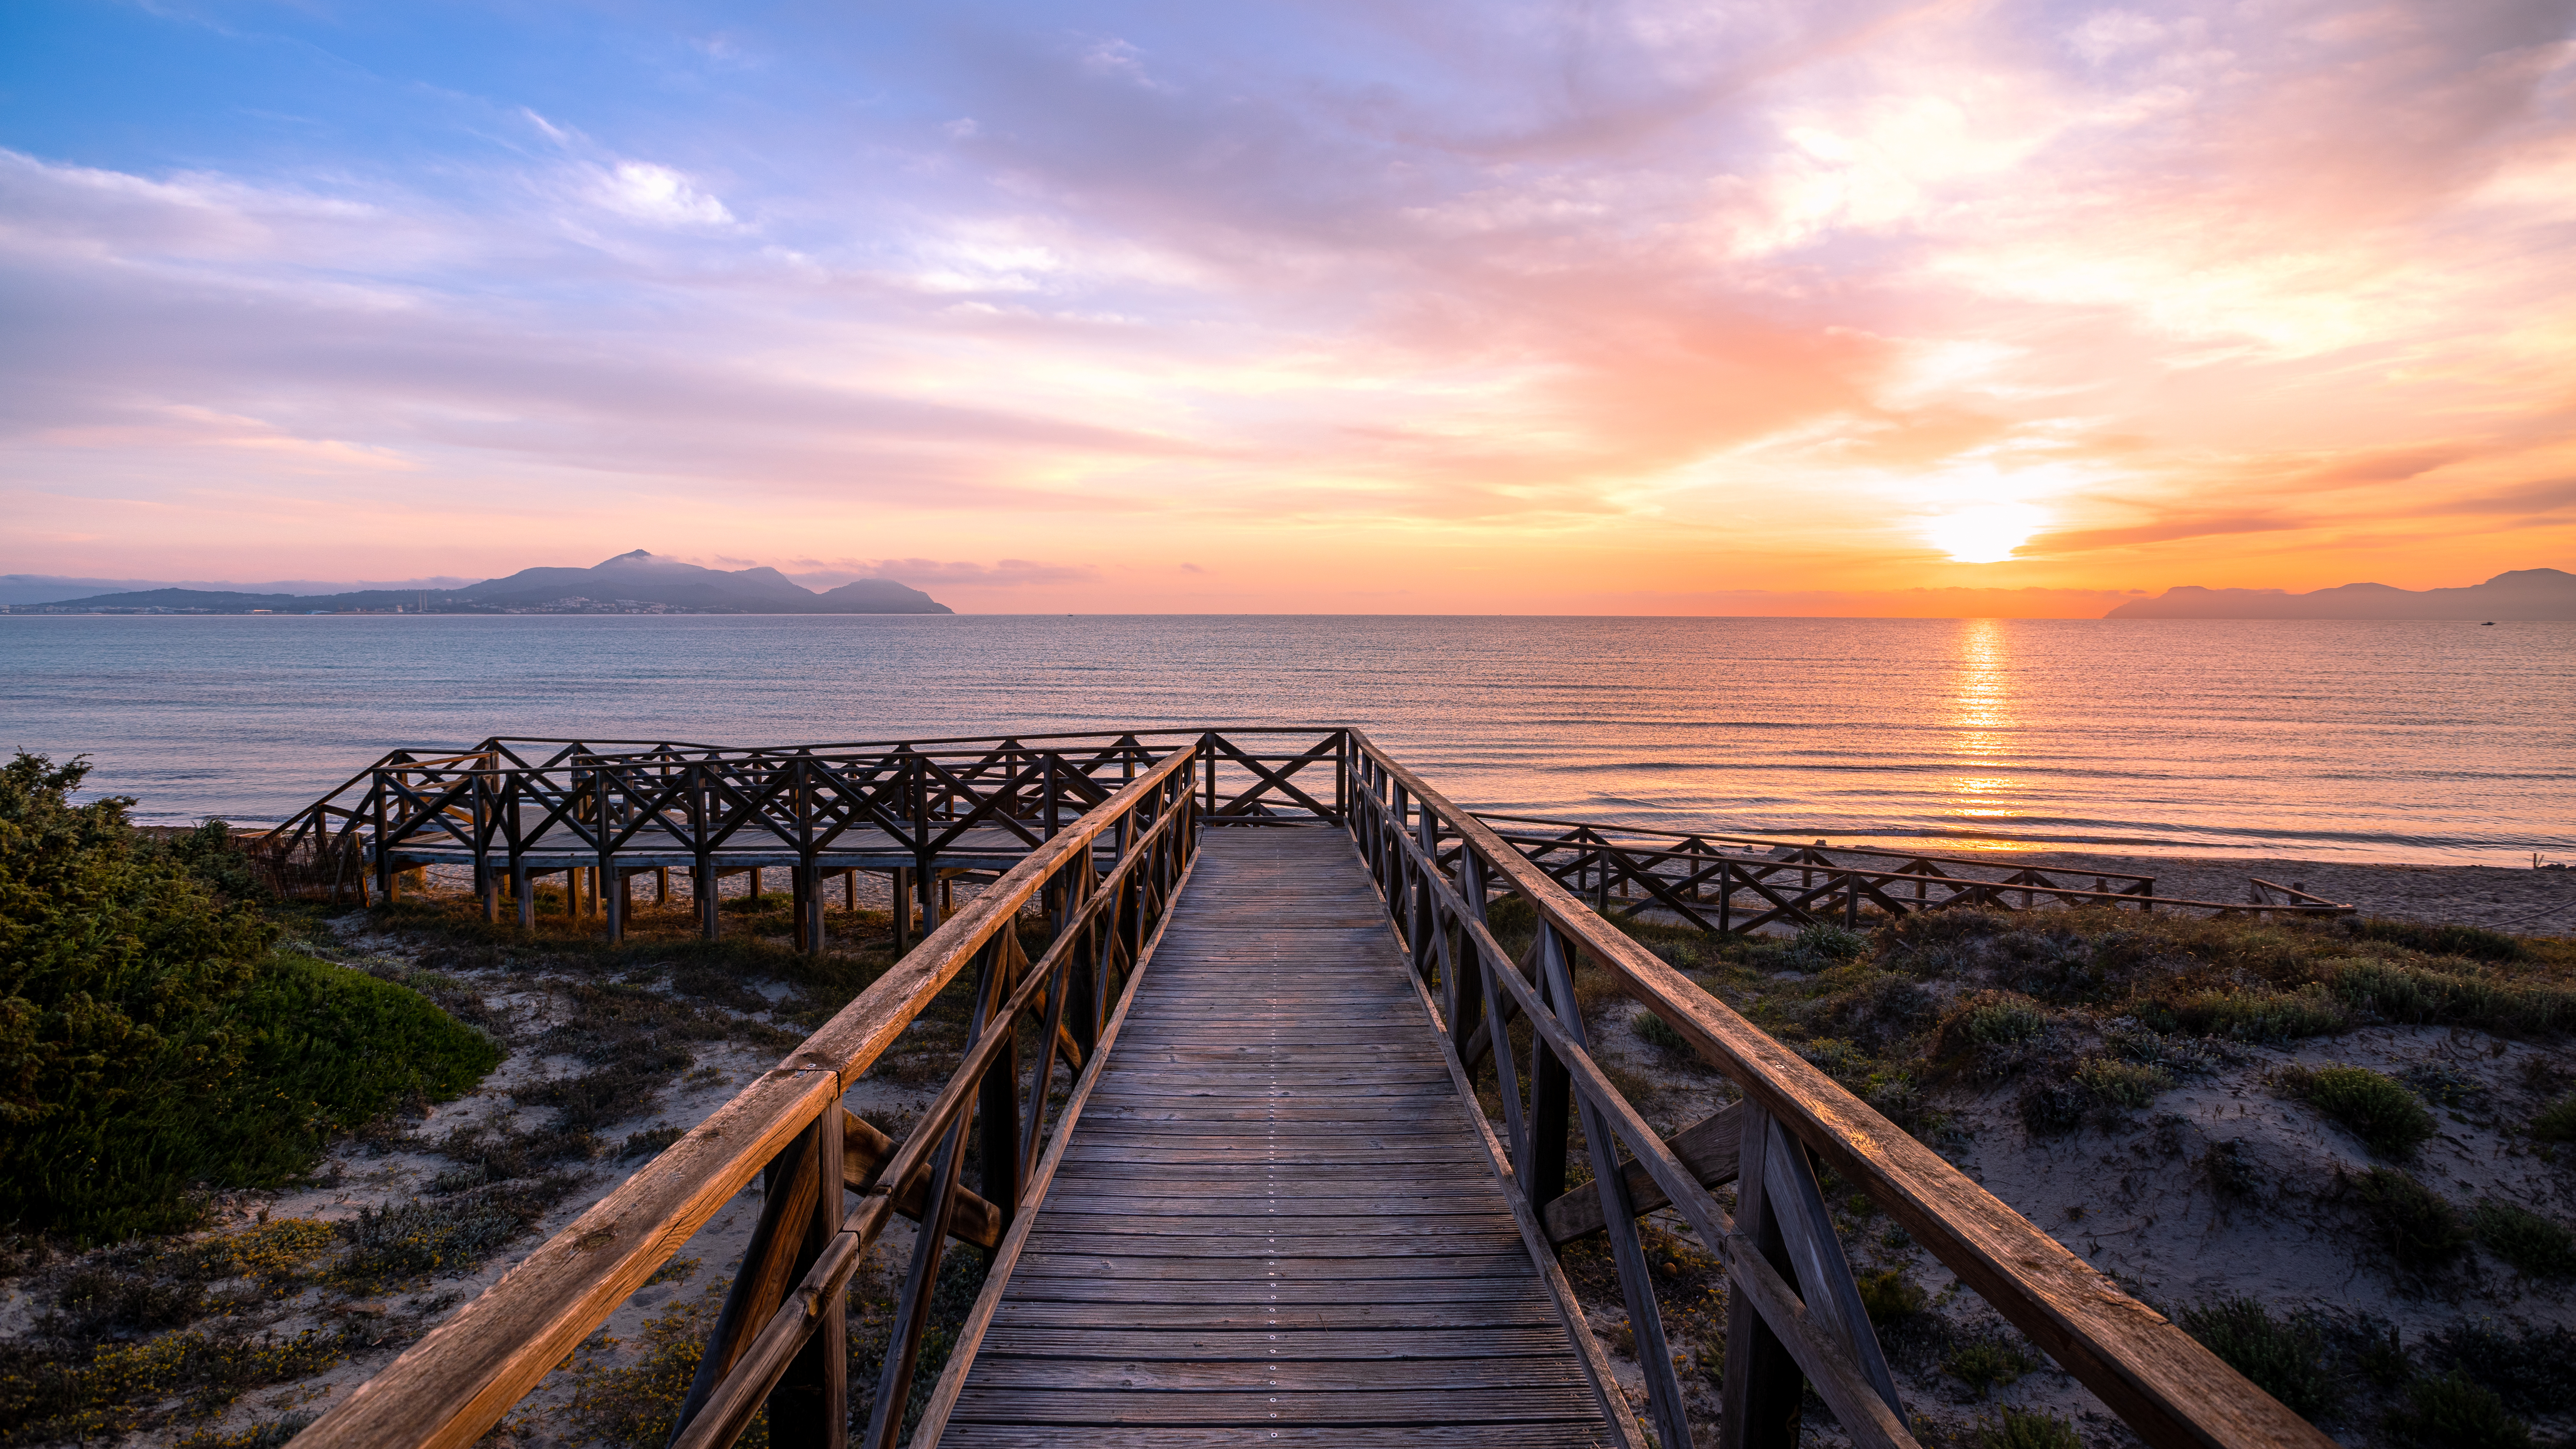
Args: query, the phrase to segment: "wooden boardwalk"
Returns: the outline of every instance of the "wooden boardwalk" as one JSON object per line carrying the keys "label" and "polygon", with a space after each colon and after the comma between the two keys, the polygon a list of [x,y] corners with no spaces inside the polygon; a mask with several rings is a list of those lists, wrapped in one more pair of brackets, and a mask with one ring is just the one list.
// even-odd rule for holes
{"label": "wooden boardwalk", "polygon": [[1346,832],[1335,829],[1210,829],[1097,1084],[1083,1107],[940,1441],[959,1446],[1276,1444],[1554,1446],[1609,1443],[1601,1407],[1459,1097],[1381,901]]}

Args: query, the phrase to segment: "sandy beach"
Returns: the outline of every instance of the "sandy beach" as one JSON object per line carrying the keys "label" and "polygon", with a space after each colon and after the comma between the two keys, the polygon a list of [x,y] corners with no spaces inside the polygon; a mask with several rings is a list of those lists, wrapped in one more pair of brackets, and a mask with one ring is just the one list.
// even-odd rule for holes
{"label": "sandy beach", "polygon": [[2266,857],[2176,857],[2047,852],[1986,856],[1999,868],[2037,867],[2153,875],[2158,896],[2223,902],[2244,900],[2254,876],[2354,905],[2365,915],[2476,926],[2528,935],[2576,935],[2576,871],[2474,866],[2333,863]]}

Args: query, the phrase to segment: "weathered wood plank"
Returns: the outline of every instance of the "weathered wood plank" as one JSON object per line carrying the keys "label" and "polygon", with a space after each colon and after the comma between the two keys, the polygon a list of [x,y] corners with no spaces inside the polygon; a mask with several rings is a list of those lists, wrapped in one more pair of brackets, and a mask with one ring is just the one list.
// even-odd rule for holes
{"label": "weathered wood plank", "polygon": [[[1597,1395],[1463,1110],[1373,886],[1338,832],[1210,833],[1100,1079],[1088,1096],[940,1441],[967,1444],[1007,1419],[1061,1443],[1091,1425],[1129,1435],[1230,1422],[1240,1443],[1301,1423],[1336,1426],[1337,1443],[1402,1423],[1407,1443],[1471,1424],[1475,1444],[1516,1444],[1510,1433],[1545,1424],[1539,1443],[1608,1443]],[[1237,840],[1269,858],[1246,872]],[[1319,906],[1318,882],[1339,882]]]}
{"label": "weathered wood plank", "polygon": [[1408,1425],[1393,1427],[1342,1425],[1330,1427],[1182,1427],[956,1424],[940,1443],[968,1449],[1169,1449],[1240,1449],[1255,1444],[1293,1449],[1578,1449],[1601,1444],[1597,1431],[1581,1423],[1560,1424],[1479,1424],[1467,1426]]}
{"label": "weathered wood plank", "polygon": [[1417,1384],[1399,1391],[1138,1393],[1127,1391],[1086,1392],[1028,1388],[990,1389],[972,1384],[960,1399],[951,1423],[984,1421],[1027,1424],[1196,1425],[1360,1424],[1389,1426],[1490,1424],[1578,1419],[1592,1411],[1588,1389],[1530,1385],[1511,1390],[1442,1388]]}

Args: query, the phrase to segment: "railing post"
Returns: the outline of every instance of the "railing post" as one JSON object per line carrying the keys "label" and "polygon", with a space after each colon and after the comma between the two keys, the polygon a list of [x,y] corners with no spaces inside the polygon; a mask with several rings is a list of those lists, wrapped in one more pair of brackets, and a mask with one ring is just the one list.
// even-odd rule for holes
{"label": "railing post", "polygon": [[[1794,1449],[1799,1437],[1803,1378],[1791,1354],[1754,1307],[1751,1294],[1731,1276],[1722,1389],[1721,1442],[1731,1449]],[[1774,1137],[1771,1120],[1748,1096],[1742,1103],[1735,1230],[1786,1279],[1795,1282],[1795,1269],[1787,1251],[1778,1216],[1765,1191],[1765,1159]]]}
{"label": "railing post", "polygon": [[378,770],[373,781],[372,804],[376,838],[375,885],[379,904],[390,904],[393,890],[393,870],[390,847],[387,837],[386,794],[385,771]]}
{"label": "railing post", "polygon": [[[793,1360],[768,1400],[770,1443],[780,1449],[845,1449],[849,1418],[846,1339],[847,1293],[832,1295],[812,1335]],[[818,1193],[795,1260],[793,1278],[801,1281],[841,1228],[843,1201],[843,1107],[837,1098],[828,1105],[809,1132],[816,1160]]]}
{"label": "railing post", "polygon": [[[1532,1204],[1550,1203],[1564,1194],[1570,1122],[1570,1075],[1567,1068],[1541,1036],[1532,1035],[1531,1104],[1527,1158],[1519,1171]],[[1538,957],[1542,964],[1539,988],[1544,1005],[1561,1021],[1579,1015],[1571,989],[1572,965],[1562,933],[1542,916],[1539,925]],[[1566,984],[1560,989],[1543,965],[1551,953],[1564,957]]]}
{"label": "railing post", "polygon": [[[1635,1222],[1636,1209],[1607,1117],[1587,1098],[1580,1103],[1580,1115],[1618,1279],[1634,1339],[1635,1355],[1647,1388],[1649,1407],[1661,1444],[1678,1447],[1691,1445],[1687,1411],[1654,1294],[1652,1269],[1646,1259]],[[1550,932],[1541,954],[1543,985],[1551,1000],[1573,1001],[1570,963]],[[1579,1010],[1560,1010],[1555,1014],[1573,1043],[1589,1052],[1588,1034]],[[1544,1206],[1555,1198],[1533,1198],[1533,1206]]]}
{"label": "railing post", "polygon": [[[1018,1063],[1015,1021],[994,1021],[989,1014],[1012,994],[1023,959],[1014,925],[1007,922],[986,949],[979,997],[989,1003],[983,1029],[1011,1033],[1013,1041],[1003,1046],[979,1084],[977,1102],[981,1194],[997,1208],[1006,1227],[1020,1198],[1020,1106],[1018,1098]],[[1043,1102],[1043,1083],[1037,1100]],[[1051,1043],[1039,1044],[1044,1051]]]}
{"label": "railing post", "polygon": [[598,863],[594,880],[594,891],[610,945],[621,944],[626,924],[624,910],[626,891],[613,848],[615,823],[612,817],[609,770],[603,768],[593,771],[594,822]]}

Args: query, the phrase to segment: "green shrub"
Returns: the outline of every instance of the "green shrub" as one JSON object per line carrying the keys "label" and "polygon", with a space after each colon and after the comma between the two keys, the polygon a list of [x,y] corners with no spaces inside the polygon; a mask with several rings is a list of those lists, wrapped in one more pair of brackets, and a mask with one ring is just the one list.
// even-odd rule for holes
{"label": "green shrub", "polygon": [[2330,1066],[2318,1069],[2284,1067],[2277,1079],[2283,1090],[2348,1128],[2375,1153],[2400,1158],[2437,1133],[2435,1122],[2412,1090],[2402,1082],[2362,1067]]}
{"label": "green shrub", "polygon": [[2534,1118],[2528,1129],[2529,1135],[2540,1140],[2554,1142],[2576,1142],[2576,1094],[2571,1094],[2548,1106]]}
{"label": "green shrub", "polygon": [[2255,1298],[2221,1299],[2184,1312],[2179,1319],[2187,1332],[2258,1387],[2303,1417],[2314,1419],[2337,1399],[2335,1380],[2324,1361],[2322,1336],[2312,1326],[2290,1319],[2277,1319]]}
{"label": "green shrub", "polygon": [[2532,1442],[2528,1425],[2508,1412],[2498,1395],[2456,1373],[2441,1378],[2421,1378],[2414,1383],[2407,1406],[2391,1411],[2382,1424],[2383,1438],[2400,1449],[2526,1449]]}
{"label": "green shrub", "polygon": [[1795,938],[1791,949],[1812,964],[1810,970],[1845,964],[1868,954],[1871,942],[1867,935],[1828,924],[1817,923],[1806,926]]}
{"label": "green shrub", "polygon": [[2023,1122],[2031,1134],[2044,1136],[2070,1132],[2090,1121],[2111,1124],[2151,1104],[2158,1093],[2173,1085],[2170,1075],[2156,1067],[2097,1056],[2085,1058],[2064,1080],[2036,1083],[2024,1090],[2018,1102]]}
{"label": "green shrub", "polygon": [[361,1208],[357,1216],[339,1226],[350,1247],[330,1272],[334,1279],[367,1293],[437,1275],[449,1276],[472,1271],[497,1250],[531,1226],[579,1181],[570,1175],[556,1175],[467,1194]]}
{"label": "green shrub", "polygon": [[2078,1065],[2075,1078],[2103,1108],[2119,1110],[2139,1110],[2151,1105],[2157,1095],[2172,1085],[2172,1078],[2160,1068],[2095,1056]]}
{"label": "green shrub", "polygon": [[2372,1167],[2360,1175],[2343,1177],[2344,1186],[2374,1229],[2396,1265],[2409,1270],[2436,1267],[2455,1259],[2471,1240],[2469,1230],[2455,1206],[2399,1169]]}
{"label": "green shrub", "polygon": [[2509,1411],[2529,1415],[2557,1414],[2576,1407],[2576,1333],[2561,1325],[2501,1327],[2492,1321],[2456,1324],[2426,1336],[2426,1357],[2433,1369],[2459,1372],[2497,1395]]}
{"label": "green shrub", "polygon": [[2576,1235],[2561,1223],[2514,1204],[2483,1198],[2471,1211],[2471,1227],[2478,1241],[2525,1275],[2537,1278],[2564,1278],[2576,1276]]}
{"label": "green shrub", "polygon": [[1995,1423],[1979,1426],[1979,1449],[2083,1449],[2082,1441],[2072,1425],[2052,1415],[2005,1408]]}
{"label": "green shrub", "polygon": [[2320,986],[2310,985],[2294,993],[2242,990],[2201,992],[2166,1004],[2177,1026],[2196,1035],[2219,1036],[2246,1042],[2270,1042],[2342,1032],[2351,1025],[2349,1012]]}
{"label": "green shrub", "polygon": [[2368,1017],[2391,1022],[2474,1026],[2490,1030],[2539,1034],[2563,1032],[2576,1027],[2576,992],[2543,984],[2502,984],[2474,976],[2437,971],[2365,958],[2344,963],[2336,970],[2332,988],[2336,998]]}
{"label": "green shrub", "polygon": [[2466,925],[2432,925],[2377,918],[2347,918],[2343,928],[2352,937],[2390,942],[2428,955],[2464,957],[2495,962],[2510,962],[2528,959],[2529,952],[2523,943],[2508,934]]}
{"label": "green shrub", "polygon": [[2013,1383],[2038,1366],[2036,1361],[2009,1343],[1996,1340],[1983,1340],[1964,1345],[1953,1351],[1940,1365],[1943,1372],[1982,1392]]}
{"label": "green shrub", "polygon": [[188,1226],[200,1212],[193,1185],[271,1186],[302,1171],[331,1132],[360,1124],[410,1092],[435,1099],[464,1089],[498,1061],[498,1050],[415,994],[356,972],[269,950],[278,932],[251,903],[257,889],[227,832],[214,823],[163,847],[142,839],[127,820],[128,798],[69,804],[89,768],[22,754],[0,771],[0,1220],[93,1242]]}
{"label": "green shrub", "polygon": [[1901,1269],[1886,1269],[1860,1275],[1857,1284],[1862,1302],[1872,1325],[1883,1328],[1921,1314],[1929,1304],[1926,1290]]}
{"label": "green shrub", "polygon": [[2046,1011],[2028,998],[2005,992],[1989,992],[1973,997],[1957,1018],[1957,1034],[1962,1044],[1975,1045],[2019,1042],[2041,1035],[2050,1020]]}

